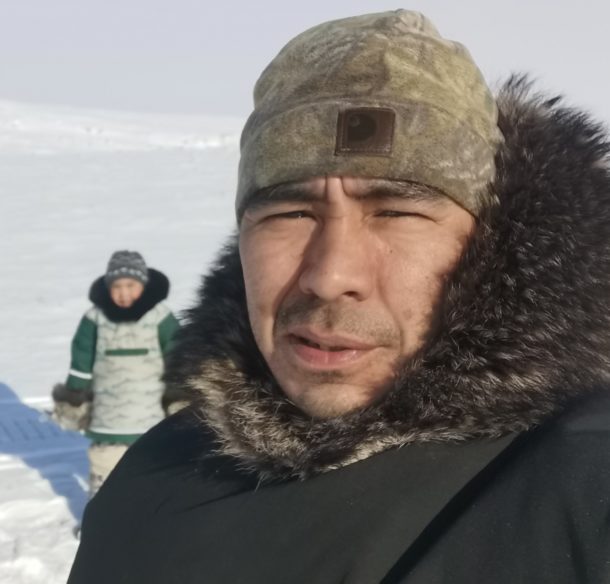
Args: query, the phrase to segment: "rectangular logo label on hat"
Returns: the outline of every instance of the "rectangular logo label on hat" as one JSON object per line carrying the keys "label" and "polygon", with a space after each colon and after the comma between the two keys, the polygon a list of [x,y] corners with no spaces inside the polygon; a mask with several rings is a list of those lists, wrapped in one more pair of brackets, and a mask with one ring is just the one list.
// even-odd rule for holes
{"label": "rectangular logo label on hat", "polygon": [[337,126],[336,155],[363,154],[386,156],[391,155],[392,150],[396,113],[391,108],[360,107],[347,109],[339,112]]}

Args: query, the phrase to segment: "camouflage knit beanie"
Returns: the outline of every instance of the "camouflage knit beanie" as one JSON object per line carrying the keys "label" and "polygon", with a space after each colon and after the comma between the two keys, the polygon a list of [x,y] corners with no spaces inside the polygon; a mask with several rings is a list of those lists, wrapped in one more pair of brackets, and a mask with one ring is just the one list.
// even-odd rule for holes
{"label": "camouflage knit beanie", "polygon": [[392,12],[364,15],[328,22],[307,30],[289,42],[263,72],[254,89],[254,109],[242,132],[236,211],[239,220],[248,201],[258,190],[277,184],[328,175],[339,175],[414,181],[440,190],[475,215],[490,201],[487,186],[495,174],[494,157],[502,138],[498,128],[496,103],[465,46],[442,38],[430,21],[417,12],[398,10]]}

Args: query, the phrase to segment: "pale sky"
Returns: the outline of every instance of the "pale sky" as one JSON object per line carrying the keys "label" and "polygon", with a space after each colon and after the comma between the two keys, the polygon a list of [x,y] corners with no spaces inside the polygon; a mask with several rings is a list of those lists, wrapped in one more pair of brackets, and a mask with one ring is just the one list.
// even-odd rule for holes
{"label": "pale sky", "polygon": [[430,18],[444,36],[466,44],[488,80],[493,83],[514,71],[527,71],[540,80],[539,88],[566,95],[570,103],[581,105],[610,122],[610,76],[607,69],[610,56],[610,4],[605,0],[564,1],[538,0],[413,0],[405,4],[383,0],[250,0],[0,0],[0,99],[137,111],[210,114],[246,115],[250,111],[252,86],[266,64],[292,36],[322,21],[364,13],[403,8],[420,10]]}

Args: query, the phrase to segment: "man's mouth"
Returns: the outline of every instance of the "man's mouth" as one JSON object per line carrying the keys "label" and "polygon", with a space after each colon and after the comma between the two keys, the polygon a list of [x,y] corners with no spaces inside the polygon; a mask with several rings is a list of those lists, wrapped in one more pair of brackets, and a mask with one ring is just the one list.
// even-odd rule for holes
{"label": "man's mouth", "polygon": [[327,335],[317,334],[308,330],[295,330],[287,335],[288,344],[299,365],[316,369],[337,369],[346,367],[355,363],[375,349],[373,345],[340,335]]}
{"label": "man's mouth", "polygon": [[330,345],[326,345],[321,343],[317,343],[308,339],[304,337],[295,336],[296,340],[301,343],[307,346],[312,347],[324,351],[337,352],[350,349],[348,347],[342,346]]}

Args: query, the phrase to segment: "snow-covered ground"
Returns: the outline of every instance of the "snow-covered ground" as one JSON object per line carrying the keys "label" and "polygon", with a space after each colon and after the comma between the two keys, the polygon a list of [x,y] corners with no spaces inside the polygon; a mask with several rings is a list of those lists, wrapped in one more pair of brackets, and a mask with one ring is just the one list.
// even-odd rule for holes
{"label": "snow-covered ground", "polygon": [[126,248],[140,250],[149,265],[165,272],[172,282],[169,303],[177,313],[189,306],[202,274],[234,227],[233,204],[238,156],[238,137],[243,120],[217,117],[160,116],[36,106],[0,101],[0,320],[4,332],[0,337],[0,583],[5,584],[64,584],[78,544],[71,534],[86,502],[87,442],[80,434],[60,430],[43,412],[50,407],[49,394],[53,383],[64,380],[69,362],[69,344],[77,323],[88,306],[87,293],[91,281],[103,273],[108,257],[114,250]]}

